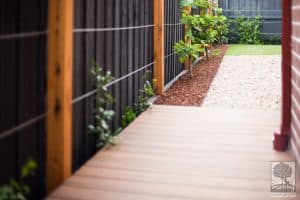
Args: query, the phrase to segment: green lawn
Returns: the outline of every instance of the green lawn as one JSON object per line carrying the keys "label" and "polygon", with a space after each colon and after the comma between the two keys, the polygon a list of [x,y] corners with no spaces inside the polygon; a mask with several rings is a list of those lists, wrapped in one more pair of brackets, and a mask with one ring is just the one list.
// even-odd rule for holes
{"label": "green lawn", "polygon": [[230,45],[228,50],[226,53],[226,55],[236,56],[243,55],[280,55],[281,53],[281,45],[241,45],[237,44],[239,45]]}

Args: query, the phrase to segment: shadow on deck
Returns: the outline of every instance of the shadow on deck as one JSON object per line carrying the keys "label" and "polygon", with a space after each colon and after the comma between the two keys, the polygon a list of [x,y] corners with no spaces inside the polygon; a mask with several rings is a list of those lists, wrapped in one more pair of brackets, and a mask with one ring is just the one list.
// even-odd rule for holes
{"label": "shadow on deck", "polygon": [[289,153],[279,153],[272,150],[272,134],[279,121],[279,112],[265,111],[240,111],[203,109],[192,107],[155,106],[150,110],[144,113],[124,131],[119,145],[100,151],[78,171],[51,195],[48,199],[89,199],[116,200],[149,199],[153,200],[186,199],[203,199],[208,200],[213,199],[264,200],[271,199],[270,186],[271,168],[270,161],[293,160]]}

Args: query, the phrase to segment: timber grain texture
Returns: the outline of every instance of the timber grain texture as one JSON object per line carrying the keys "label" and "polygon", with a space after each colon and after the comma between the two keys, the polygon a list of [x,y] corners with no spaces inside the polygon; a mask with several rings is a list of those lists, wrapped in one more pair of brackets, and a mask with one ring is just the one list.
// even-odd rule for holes
{"label": "timber grain texture", "polygon": [[48,197],[49,200],[56,199],[91,199],[114,200],[130,200],[135,199],[144,200],[195,199],[216,200],[221,199],[266,200],[271,199],[270,186],[270,161],[287,160],[293,160],[289,153],[279,153],[272,150],[272,135],[274,128],[278,127],[279,113],[266,111],[240,111],[209,109],[202,109],[195,107],[156,106],[155,105],[139,117],[122,133],[120,144],[107,148],[99,152],[82,167],[60,187]]}

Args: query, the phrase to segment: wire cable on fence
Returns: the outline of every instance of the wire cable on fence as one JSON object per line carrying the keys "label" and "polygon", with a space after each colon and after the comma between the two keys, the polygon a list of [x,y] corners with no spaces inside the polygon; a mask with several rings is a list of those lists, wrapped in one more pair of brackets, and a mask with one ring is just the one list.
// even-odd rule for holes
{"label": "wire cable on fence", "polygon": [[[142,67],[132,72],[121,77],[117,79],[116,79],[113,81],[104,86],[105,87],[109,87],[135,74],[153,65],[154,63],[155,65],[155,61]],[[89,92],[85,94],[74,99],[73,98],[72,104],[75,104],[95,94],[99,91],[99,89],[95,89],[95,90]]]}
{"label": "wire cable on fence", "polygon": [[[41,121],[45,119],[49,113],[45,113],[22,123],[13,128],[7,130],[0,133],[0,140],[5,138],[11,135],[28,127]],[[105,87],[109,87],[131,76],[155,64],[155,60],[154,62],[148,64],[140,68],[113,81],[104,86]],[[73,98],[72,104],[75,104],[95,94],[100,90],[96,89],[83,95],[74,99]]]}
{"label": "wire cable on fence", "polygon": [[22,130],[32,125],[41,121],[46,118],[47,114],[48,113],[43,113],[45,114],[42,114],[25,122],[22,123],[15,127],[0,133],[0,140],[7,137],[12,134],[17,132],[18,131]]}
{"label": "wire cable on fence", "polygon": [[223,12],[238,12],[236,13],[243,12],[255,12],[259,14],[259,12],[282,12],[282,10],[280,9],[269,10],[265,9],[255,9],[251,10],[243,9],[239,10],[241,9],[223,9]]}
{"label": "wire cable on fence", "polygon": [[[22,123],[13,128],[10,129],[2,132],[0,134],[0,140],[5,138],[15,133],[28,127],[41,121],[45,119],[48,113],[45,113]],[[104,86],[105,87],[109,87],[141,71],[155,64],[155,62],[150,63],[136,70],[117,79],[116,79],[113,81]],[[100,90],[96,89],[83,95],[74,99],[73,98],[72,104],[75,104],[95,94]]]}
{"label": "wire cable on fence", "polygon": [[149,25],[137,26],[123,27],[101,28],[85,28],[83,29],[77,28],[73,30],[75,32],[73,33],[77,33],[94,32],[102,32],[113,31],[130,30],[136,29],[151,28],[156,26],[153,24]]}
{"label": "wire cable on fence", "polygon": [[167,58],[175,55],[177,53],[174,52],[170,54],[165,56],[165,59],[167,59]]}
{"label": "wire cable on fence", "polygon": [[[21,123],[15,127],[11,128],[0,133],[0,140],[5,138],[13,134],[30,126],[41,121],[46,118],[47,114],[48,113],[44,113],[22,123]],[[6,34],[0,35],[0,40],[6,40],[19,39],[32,37],[43,36],[48,34],[48,31],[36,31],[32,32],[26,32],[20,33]]]}
{"label": "wire cable on fence", "polygon": [[[45,119],[48,113],[45,113],[22,123],[11,129],[4,131],[0,133],[0,140],[9,136],[10,135],[15,133],[28,127]],[[74,33],[98,32],[116,31],[129,30],[148,28],[151,28],[156,26],[152,23],[151,25],[135,26],[126,27],[104,28],[99,28],[73,29]],[[18,33],[12,34],[0,35],[0,40],[16,39],[23,38],[40,36],[49,34],[48,33],[48,31],[42,31],[38,32]],[[113,81],[104,86],[109,87],[135,74],[155,64],[155,61],[152,62],[140,68]],[[95,94],[100,90],[96,89],[94,90],[89,92],[72,100],[72,104],[75,104]],[[163,24],[166,26],[173,26],[182,25],[182,23],[179,23],[175,24]],[[165,57],[168,57],[174,55],[174,53],[171,54]]]}
{"label": "wire cable on fence", "polygon": [[177,23],[173,24],[164,24],[164,26],[174,26],[185,25],[182,23]]}
{"label": "wire cable on fence", "polygon": [[35,32],[30,32],[18,33],[8,34],[0,35],[0,40],[16,39],[25,38],[31,37],[35,37],[40,36],[47,35],[48,32],[46,31],[39,31]]}

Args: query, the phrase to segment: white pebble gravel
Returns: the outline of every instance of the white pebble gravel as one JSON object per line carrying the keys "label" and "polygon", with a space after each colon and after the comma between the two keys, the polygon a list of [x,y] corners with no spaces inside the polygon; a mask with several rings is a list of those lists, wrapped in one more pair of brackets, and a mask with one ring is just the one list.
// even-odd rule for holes
{"label": "white pebble gravel", "polygon": [[236,109],[251,109],[274,110],[280,110],[281,92],[281,56],[225,56],[217,74],[201,107],[218,107]]}

